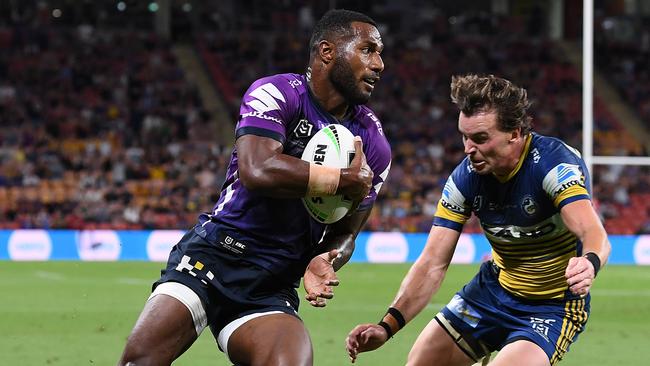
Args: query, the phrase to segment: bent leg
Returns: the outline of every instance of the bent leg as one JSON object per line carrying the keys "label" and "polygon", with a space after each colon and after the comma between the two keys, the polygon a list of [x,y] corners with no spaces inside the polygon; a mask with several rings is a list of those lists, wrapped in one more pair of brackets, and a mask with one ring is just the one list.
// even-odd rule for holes
{"label": "bent leg", "polygon": [[418,337],[409,354],[407,364],[409,366],[427,365],[446,366],[468,366],[473,364],[474,362],[468,355],[463,352],[447,332],[440,325],[435,319],[432,319]]}
{"label": "bent leg", "polygon": [[192,315],[187,306],[177,299],[165,294],[159,294],[148,300],[128,339],[123,354],[117,365],[141,366],[156,365],[169,365],[186,350],[198,338]]}
{"label": "bent leg", "polygon": [[550,362],[546,353],[536,344],[527,340],[518,340],[503,347],[492,362],[490,362],[490,366],[526,365],[529,366],[549,366]]}
{"label": "bent leg", "polygon": [[303,366],[311,366],[313,362],[313,353],[311,339],[302,321],[297,317],[283,313],[274,313],[251,319],[243,324],[233,332],[228,341],[228,355],[233,363],[254,366],[278,366],[282,365]]}

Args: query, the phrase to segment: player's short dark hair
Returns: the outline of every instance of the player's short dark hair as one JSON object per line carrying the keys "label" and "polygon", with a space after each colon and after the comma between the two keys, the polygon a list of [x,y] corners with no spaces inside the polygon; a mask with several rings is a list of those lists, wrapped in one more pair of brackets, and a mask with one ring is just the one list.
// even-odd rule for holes
{"label": "player's short dark hair", "polygon": [[358,22],[367,23],[377,27],[376,22],[367,15],[354,11],[343,9],[335,9],[327,11],[314,27],[309,43],[310,54],[311,54],[318,49],[318,44],[323,40],[327,40],[331,41],[335,38],[350,34],[352,29],[351,24],[353,22]]}
{"label": "player's short dark hair", "polygon": [[528,100],[526,90],[514,84],[508,80],[491,75],[483,76],[470,74],[461,76],[453,76],[451,83],[451,99],[463,114],[470,117],[477,113],[493,110],[497,112],[497,121],[499,130],[509,132],[521,128],[522,134],[528,134],[531,129],[532,117],[528,116],[527,111],[531,104]]}

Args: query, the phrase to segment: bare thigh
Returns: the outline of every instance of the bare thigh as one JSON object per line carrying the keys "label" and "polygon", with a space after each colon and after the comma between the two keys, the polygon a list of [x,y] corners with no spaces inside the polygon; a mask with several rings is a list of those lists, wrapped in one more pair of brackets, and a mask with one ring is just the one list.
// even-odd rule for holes
{"label": "bare thigh", "polygon": [[549,366],[550,362],[545,352],[537,345],[531,341],[523,340],[518,340],[503,347],[492,362],[490,362],[490,366],[505,366],[516,365],[539,366]]}
{"label": "bare thigh", "polygon": [[302,321],[296,317],[288,314],[282,313],[262,316],[248,321],[234,331],[228,342],[228,353],[231,360],[238,364],[254,366],[269,366],[280,365],[305,366],[313,364],[313,352],[310,337]]}
{"label": "bare thigh", "polygon": [[412,366],[468,366],[473,364],[473,360],[468,356],[458,347],[450,336],[438,323],[434,318],[419,335],[408,356],[407,366]]}
{"label": "bare thigh", "polygon": [[118,365],[130,364],[139,366],[152,365],[170,365],[172,361],[179,357],[196,340],[197,336],[191,313],[185,305],[175,298],[164,294],[159,294],[149,300],[146,304],[129,336],[123,353]]}

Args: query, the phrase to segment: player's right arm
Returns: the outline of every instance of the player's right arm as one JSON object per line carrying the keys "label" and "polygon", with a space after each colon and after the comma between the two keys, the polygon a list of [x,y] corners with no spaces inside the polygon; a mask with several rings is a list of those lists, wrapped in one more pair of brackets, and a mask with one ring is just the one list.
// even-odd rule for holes
{"label": "player's right arm", "polygon": [[[397,309],[403,317],[406,324],[422,311],[439,288],[444,278],[460,235],[459,231],[441,226],[433,226],[430,232],[424,249],[403,280],[391,307]],[[385,328],[377,324],[362,324],[355,327],[349,334],[346,340],[346,348],[351,361],[354,362],[359,353],[373,350],[381,346],[388,340],[389,336]],[[391,330],[394,335],[401,327],[398,321],[392,314],[386,314],[382,320]]]}
{"label": "player's right arm", "polygon": [[476,178],[468,167],[469,162],[465,159],[462,163],[458,165],[446,183],[436,213],[433,226],[428,236],[424,249],[403,280],[399,290],[391,306],[393,314],[386,313],[379,324],[363,324],[356,327],[349,333],[346,342],[346,348],[352,362],[357,358],[358,353],[373,350],[384,344],[391,335],[395,333],[418,314],[427,305],[431,298],[438,290],[445,276],[463,227],[471,214],[471,208],[468,202],[472,201],[473,196],[471,187],[475,185],[471,180]]}
{"label": "player's right arm", "polygon": [[[310,174],[312,174],[311,180],[323,178],[314,176],[314,174],[332,174],[327,171],[316,169],[310,163],[289,155],[282,153],[283,147],[280,142],[272,138],[250,134],[246,134],[239,137],[236,142],[236,146],[238,154],[238,172],[240,181],[248,190],[272,197],[287,198],[293,198],[304,197],[308,191],[310,183]],[[362,200],[367,194],[372,182],[372,172],[367,169],[367,165],[360,163],[365,161],[365,156],[362,149],[362,142],[355,140],[355,158],[349,168],[340,169],[336,178],[338,182],[335,194],[344,194],[357,202]]]}

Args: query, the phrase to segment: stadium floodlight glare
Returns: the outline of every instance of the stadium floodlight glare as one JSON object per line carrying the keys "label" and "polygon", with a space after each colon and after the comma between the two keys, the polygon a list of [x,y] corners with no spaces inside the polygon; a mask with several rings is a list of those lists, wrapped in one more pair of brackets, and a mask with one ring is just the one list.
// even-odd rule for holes
{"label": "stadium floodlight glare", "polygon": [[158,11],[159,7],[158,3],[156,2],[152,2],[148,4],[148,9],[150,12],[154,12]]}
{"label": "stadium floodlight glare", "polygon": [[126,7],[126,3],[122,1],[119,1],[116,6],[118,11],[125,11],[127,6]]}

